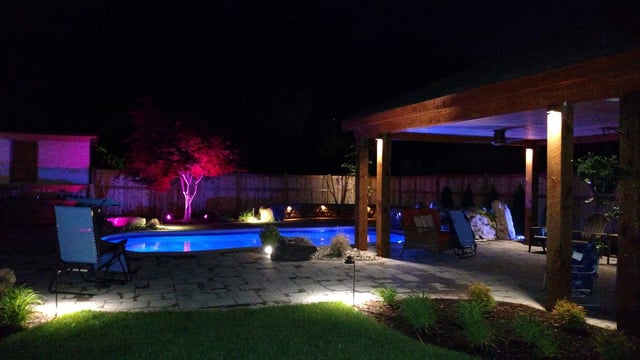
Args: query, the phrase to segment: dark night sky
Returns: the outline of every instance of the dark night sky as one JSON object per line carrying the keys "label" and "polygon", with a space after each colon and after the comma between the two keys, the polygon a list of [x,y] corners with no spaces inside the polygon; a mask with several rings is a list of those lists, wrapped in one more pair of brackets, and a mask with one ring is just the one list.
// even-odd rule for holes
{"label": "dark night sky", "polygon": [[[208,122],[212,131],[227,136],[238,148],[249,172],[319,173],[336,171],[336,159],[342,154],[329,154],[329,161],[318,154],[327,147],[321,137],[339,128],[340,121],[386,99],[396,96],[527,42],[575,28],[602,26],[635,30],[639,19],[637,2],[593,0],[557,1],[386,1],[151,1],[96,1],[3,1],[0,5],[0,131],[45,132],[101,135],[102,140],[114,147],[127,131],[128,112],[140,97],[152,96],[160,107]],[[415,169],[420,159],[400,165]]]}

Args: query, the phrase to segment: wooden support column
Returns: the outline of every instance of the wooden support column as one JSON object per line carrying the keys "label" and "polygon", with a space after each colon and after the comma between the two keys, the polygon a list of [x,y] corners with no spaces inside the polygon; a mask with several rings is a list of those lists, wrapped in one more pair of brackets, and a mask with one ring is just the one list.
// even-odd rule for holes
{"label": "wooden support column", "polygon": [[550,311],[558,300],[570,297],[571,256],[572,252],[573,180],[572,160],[573,156],[573,106],[565,103],[561,106],[548,108],[547,117],[547,216],[546,220],[547,234],[546,279],[546,308]]}
{"label": "wooden support column", "polygon": [[364,138],[356,138],[356,155],[357,159],[356,178],[355,220],[355,247],[360,250],[368,250],[368,213],[367,209],[368,205],[368,184],[369,140]]}
{"label": "wooden support column", "polygon": [[524,234],[528,245],[532,242],[530,228],[534,226],[538,226],[539,180],[539,172],[536,165],[537,164],[538,148],[525,148],[525,221]]}
{"label": "wooden support column", "polygon": [[376,239],[377,255],[383,257],[390,257],[390,212],[391,186],[391,167],[390,163],[391,157],[391,140],[389,134],[387,133],[376,139],[377,156],[376,191]]}
{"label": "wooden support column", "polygon": [[617,327],[629,336],[640,337],[640,283],[640,91],[627,94],[621,98],[619,127],[620,133],[619,153],[621,166],[630,172],[630,176],[623,178],[618,185],[619,206],[622,213],[619,229],[616,287],[617,299]]}

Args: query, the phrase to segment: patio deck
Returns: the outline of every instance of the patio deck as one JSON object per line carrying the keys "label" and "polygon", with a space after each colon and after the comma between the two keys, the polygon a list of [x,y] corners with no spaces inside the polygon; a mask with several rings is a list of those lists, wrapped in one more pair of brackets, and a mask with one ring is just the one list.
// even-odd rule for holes
{"label": "patio deck", "polygon": [[[342,260],[315,260],[303,262],[272,262],[266,255],[252,250],[167,254],[131,254],[131,265],[135,273],[133,281],[127,284],[96,288],[95,284],[83,282],[65,283],[60,285],[95,293],[91,296],[59,294],[57,314],[83,309],[110,311],[144,311],[168,309],[208,309],[244,306],[259,306],[341,300],[350,304],[353,299],[353,266],[344,264]],[[541,308],[545,295],[542,287],[545,262],[545,254],[527,251],[528,246],[512,241],[489,241],[478,243],[478,254],[474,257],[459,260],[451,250],[437,255],[419,250],[407,250],[401,259],[399,244],[392,245],[392,258],[356,262],[355,302],[360,303],[376,297],[371,290],[382,287],[395,287],[400,294],[422,293],[435,297],[461,297],[470,282],[482,282],[489,286],[496,300],[522,303]],[[24,283],[47,297],[45,303],[38,310],[50,318],[56,314],[54,296],[46,290],[55,268],[55,229],[51,227],[5,229],[0,236],[0,266],[14,269],[18,283]],[[588,301],[599,305],[586,307],[590,323],[615,328],[615,258],[608,266],[604,257],[601,262],[596,295]],[[66,279],[80,279],[73,274]]]}

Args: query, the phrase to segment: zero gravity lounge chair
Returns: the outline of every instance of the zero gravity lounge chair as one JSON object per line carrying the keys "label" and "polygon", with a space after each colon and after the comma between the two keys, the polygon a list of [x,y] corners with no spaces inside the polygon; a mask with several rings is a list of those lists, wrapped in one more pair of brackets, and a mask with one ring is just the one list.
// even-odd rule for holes
{"label": "zero gravity lounge chair", "polygon": [[572,248],[572,261],[571,284],[572,296],[577,297],[587,296],[594,294],[596,282],[598,276],[599,260],[599,256],[597,248],[595,244],[590,242],[577,241],[573,241]]}
{"label": "zero gravity lounge chair", "polygon": [[452,224],[452,228],[454,235],[456,245],[453,252],[460,258],[470,257],[475,255],[477,246],[476,244],[474,235],[469,221],[461,210],[451,210],[449,214]]}
{"label": "zero gravity lounge chair", "polygon": [[127,282],[131,280],[131,275],[125,252],[126,239],[116,244],[111,244],[103,250],[99,250],[94,230],[93,213],[91,208],[87,207],[55,206],[58,250],[58,263],[55,274],[49,285],[49,291],[58,294],[58,279],[61,273],[80,272],[84,281],[105,282],[114,281]]}

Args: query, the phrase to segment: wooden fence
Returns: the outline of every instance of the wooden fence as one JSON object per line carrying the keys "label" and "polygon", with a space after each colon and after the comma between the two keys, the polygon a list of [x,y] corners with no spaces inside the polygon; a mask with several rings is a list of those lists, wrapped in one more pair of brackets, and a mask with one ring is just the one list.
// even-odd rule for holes
{"label": "wooden fence", "polygon": [[[231,174],[203,180],[199,186],[198,193],[192,204],[194,215],[205,213],[213,213],[225,217],[235,217],[242,212],[276,204],[353,204],[355,196],[355,178],[351,176],[321,175],[285,175]],[[444,186],[448,186],[452,192],[454,206],[461,206],[463,195],[467,187],[471,189],[474,205],[481,205],[488,191],[493,187],[499,199],[512,206],[515,194],[521,185],[524,190],[525,180],[523,175],[438,175],[436,176],[412,176],[392,177],[391,186],[391,202],[393,207],[402,207],[413,206],[418,203],[428,204],[440,200],[440,193]],[[106,209],[107,215],[132,215],[150,217],[158,217],[167,212],[180,215],[183,211],[184,201],[178,185],[166,192],[152,191],[115,171],[107,170],[96,170],[93,175],[92,197],[115,199],[121,206]],[[584,201],[590,197],[590,189],[576,177],[574,187],[574,217],[578,223],[589,213],[595,211],[595,204],[588,204]],[[541,213],[545,207],[546,181],[543,173],[539,178],[540,190],[539,208]],[[370,177],[368,186],[370,195],[370,203],[375,203],[375,177]]]}

